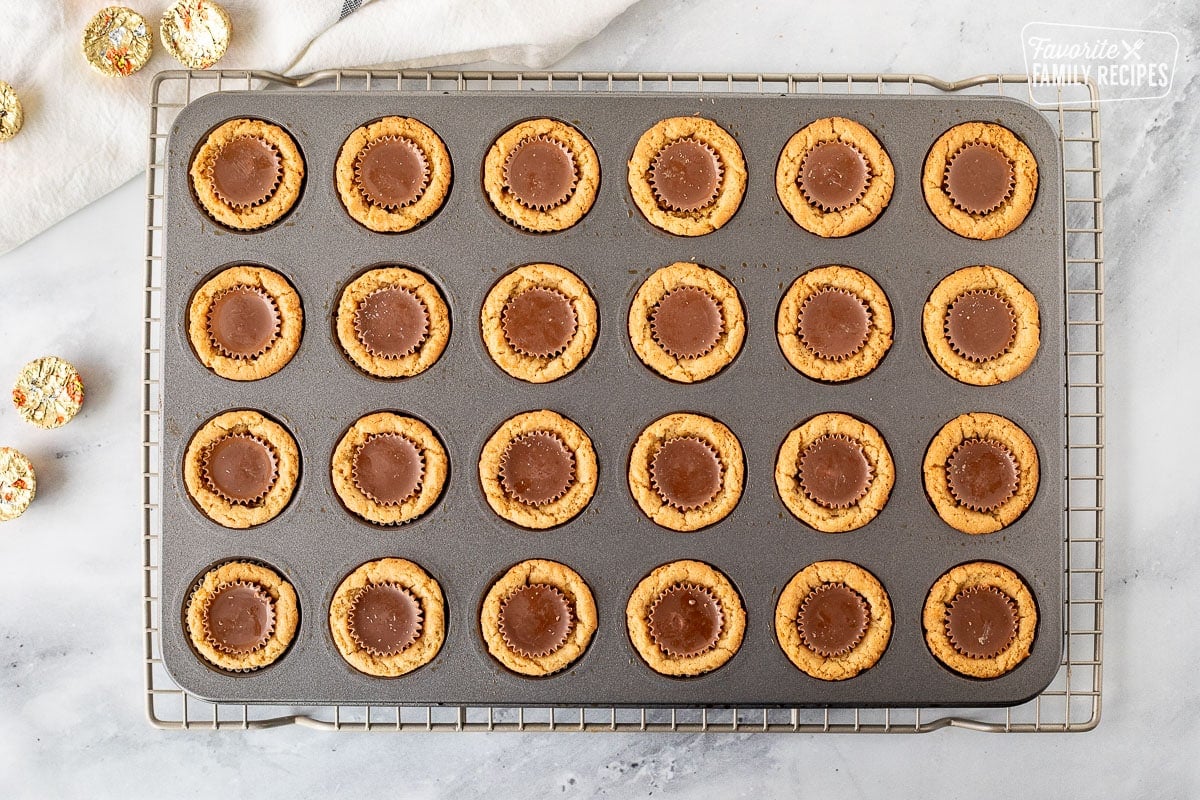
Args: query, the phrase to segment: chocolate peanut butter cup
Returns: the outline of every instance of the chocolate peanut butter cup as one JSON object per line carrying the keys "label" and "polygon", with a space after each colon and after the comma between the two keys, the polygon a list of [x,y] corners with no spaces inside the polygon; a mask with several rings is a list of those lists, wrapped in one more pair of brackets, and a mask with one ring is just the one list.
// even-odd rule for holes
{"label": "chocolate peanut butter cup", "polygon": [[1013,453],[1004,443],[990,439],[972,438],[961,442],[950,455],[946,465],[946,476],[950,492],[961,505],[978,512],[994,511],[1014,496],[1018,488],[1019,476],[1017,463]]}
{"label": "chocolate peanut butter cup", "polygon": [[219,292],[212,300],[207,313],[207,328],[211,344],[224,357],[244,360],[256,358],[264,354],[280,335],[281,315],[273,298],[264,290],[255,286],[239,285]]}
{"label": "chocolate peanut butter cup", "polygon": [[799,480],[805,494],[812,500],[825,508],[838,509],[850,508],[867,494],[874,476],[874,470],[864,451],[862,443],[842,434],[826,434],[820,436],[805,447],[801,453],[799,463]]}
{"label": "chocolate peanut butter cup", "polygon": [[353,325],[358,340],[370,355],[384,359],[397,359],[409,356],[416,352],[428,338],[430,330],[430,314],[425,304],[414,290],[398,285],[389,285],[371,291],[358,304],[354,311]]}
{"label": "chocolate peanut butter cup", "polygon": [[835,140],[818,143],[806,152],[801,162],[797,182],[805,198],[809,203],[826,212],[843,211],[858,202],[866,192],[871,175],[869,165],[859,149],[846,141]]}
{"label": "chocolate peanut butter cup", "polygon": [[647,618],[650,636],[654,642],[667,656],[677,658],[693,658],[710,651],[718,644],[724,625],[725,617],[721,604],[709,589],[700,585],[686,583],[673,586],[658,595],[651,606]]}
{"label": "chocolate peanut butter cup", "polygon": [[365,585],[355,594],[347,618],[348,630],[356,645],[364,651],[376,657],[387,657],[397,655],[414,645],[423,629],[423,611],[419,600],[412,592],[395,582],[386,581]]}
{"label": "chocolate peanut butter cup", "polygon": [[559,435],[547,430],[539,430],[518,435],[510,441],[500,457],[499,472],[500,484],[509,496],[520,503],[533,506],[542,506],[562,498],[575,482],[575,456]]}
{"label": "chocolate peanut butter cup", "polygon": [[385,506],[396,506],[414,497],[420,489],[425,470],[423,453],[420,447],[406,436],[396,433],[370,434],[354,453],[351,469],[354,482],[360,491],[373,502]]}
{"label": "chocolate peanut butter cup", "polygon": [[391,211],[410,206],[419,199],[429,184],[430,175],[429,162],[420,146],[405,136],[387,135],[367,142],[360,151],[354,163],[354,177],[362,194],[371,205]]}
{"label": "chocolate peanut butter cup", "polygon": [[203,633],[209,643],[216,649],[224,653],[234,655],[245,655],[260,649],[266,645],[275,629],[275,612],[273,600],[261,587],[253,583],[242,581],[220,584],[209,597],[203,608]]}
{"label": "chocolate peanut butter cup", "polygon": [[280,151],[273,143],[256,136],[239,136],[223,144],[216,152],[207,170],[207,176],[213,190],[219,198],[234,209],[242,210],[261,205],[271,198],[280,184],[283,176],[283,164]]}
{"label": "chocolate peanut butter cup", "polygon": [[1007,353],[1013,345],[1017,332],[1016,314],[1008,300],[994,290],[973,290],[964,293],[953,301],[946,312],[945,329],[946,338],[951,348],[962,357],[978,363],[991,361]]}
{"label": "chocolate peanut butter cup", "polygon": [[520,140],[508,154],[504,166],[504,185],[518,203],[531,210],[544,211],[563,205],[570,198],[578,182],[578,172],[573,154],[569,148],[546,134]]}
{"label": "chocolate peanut butter cup", "polygon": [[546,584],[529,584],[518,587],[500,603],[498,618],[498,629],[504,642],[511,651],[526,658],[541,658],[555,653],[567,643],[575,621],[570,601],[557,587]]}
{"label": "chocolate peanut butter cup", "polygon": [[966,657],[974,659],[991,659],[1003,653],[1017,637],[1019,619],[1016,603],[997,586],[974,586],[961,590],[953,599],[945,611],[945,630],[949,641],[955,650]]}
{"label": "chocolate peanut butter cup", "polygon": [[694,435],[667,439],[661,444],[650,463],[649,474],[655,490],[664,502],[681,511],[686,512],[705,506],[718,496],[722,488],[724,471],[718,453],[704,440]]}
{"label": "chocolate peanut butter cup", "polygon": [[986,215],[998,209],[1012,195],[1015,188],[1015,172],[1013,162],[996,146],[980,141],[964,143],[950,158],[945,168],[944,189],[953,204],[962,211],[974,215]]}
{"label": "chocolate peanut butter cup", "polygon": [[649,174],[649,183],[659,204],[667,210],[678,212],[695,212],[710,206],[716,199],[720,191],[723,172],[723,166],[717,153],[710,145],[694,137],[685,137],[669,143],[658,152],[651,164]]}
{"label": "chocolate peanut butter cup", "polygon": [[263,500],[274,486],[278,477],[276,454],[272,447],[260,438],[251,434],[242,433],[228,435],[218,439],[207,447],[202,458],[201,473],[208,489],[228,503],[245,506],[252,506]]}
{"label": "chocolate peanut butter cup", "polygon": [[692,286],[681,286],[665,293],[655,306],[649,319],[653,338],[667,353],[678,359],[695,359],[707,355],[718,343],[724,330],[722,310],[719,302],[708,291]]}
{"label": "chocolate peanut butter cup", "polygon": [[501,314],[501,327],[504,338],[513,349],[520,354],[532,358],[553,358],[563,353],[574,338],[578,323],[574,305],[566,295],[555,289],[538,286],[521,291],[510,297],[503,307]]}
{"label": "chocolate peanut butter cup", "polygon": [[858,353],[865,347],[870,336],[872,315],[868,304],[851,291],[827,285],[808,296],[799,309],[798,335],[802,343],[819,358],[834,361],[843,361]]}
{"label": "chocolate peanut butter cup", "polygon": [[814,587],[802,601],[796,624],[803,644],[815,653],[825,658],[833,658],[847,654],[862,641],[870,622],[870,611],[867,601],[857,592],[842,582],[833,582]]}

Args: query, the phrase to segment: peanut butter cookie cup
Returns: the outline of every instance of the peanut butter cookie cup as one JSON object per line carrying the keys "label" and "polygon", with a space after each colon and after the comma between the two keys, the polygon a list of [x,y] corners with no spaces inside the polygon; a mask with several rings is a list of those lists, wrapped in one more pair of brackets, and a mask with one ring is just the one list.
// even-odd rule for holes
{"label": "peanut butter cookie cup", "polygon": [[348,284],[343,291],[337,307],[336,326],[339,343],[352,362],[370,375],[385,378],[411,377],[427,370],[439,359],[448,342],[451,328],[448,307],[436,286],[423,275],[413,270],[399,267],[386,267],[369,270]]}
{"label": "peanut butter cookie cup", "polygon": [[776,174],[776,190],[782,204],[798,225],[821,237],[843,237],[859,231],[874,222],[890,202],[895,179],[893,164],[877,138],[860,123],[840,117],[818,119],[790,137],[779,157]]}
{"label": "peanut butter cookie cup", "polygon": [[238,410],[221,414],[205,423],[194,435],[188,445],[184,461],[184,478],[187,491],[197,505],[209,518],[225,527],[241,529],[261,524],[275,518],[289,502],[296,487],[300,469],[300,452],[293,437],[280,425],[254,410]]}
{"label": "peanut butter cookie cup", "polygon": [[682,560],[662,565],[641,581],[631,595],[626,608],[626,620],[630,639],[639,654],[651,669],[663,675],[686,677],[708,673],[727,663],[740,648],[746,627],[746,614],[739,595],[733,585],[723,573],[703,562]]}
{"label": "peanut butter cookie cup", "polygon": [[775,469],[775,482],[781,498],[791,513],[806,524],[820,531],[834,533],[858,529],[875,518],[887,502],[894,482],[895,472],[893,461],[884,439],[874,427],[851,416],[838,413],[826,413],[814,417],[790,432],[781,446]]}
{"label": "peanut butter cookie cup", "polygon": [[928,207],[941,224],[951,231],[968,238],[986,240],[1002,237],[1018,227],[1025,219],[1032,207],[1038,187],[1038,167],[1032,152],[1012,131],[1000,125],[981,122],[959,124],[943,133],[935,142],[926,158],[922,180],[923,191]]}
{"label": "peanut butter cookie cup", "polygon": [[451,160],[445,145],[435,131],[416,119],[396,116],[390,116],[363,126],[354,131],[343,144],[335,164],[335,183],[341,201],[351,217],[372,231],[397,233],[411,230],[426,221],[441,208],[449,192],[452,180]]}
{"label": "peanut butter cookie cup", "polygon": [[591,500],[597,485],[597,460],[591,441],[583,429],[569,419],[549,410],[539,410],[517,415],[504,422],[485,444],[479,460],[479,476],[487,501],[496,514],[520,527],[541,530],[565,523],[580,513]]}
{"label": "peanut butter cookie cup", "polygon": [[258,380],[274,374],[288,364],[300,346],[304,320],[300,297],[287,279],[272,269],[244,264],[226,269],[201,285],[193,296],[188,309],[188,336],[194,352],[203,365],[222,377],[240,381]]}
{"label": "peanut butter cookie cup", "polygon": [[586,284],[570,271],[553,264],[538,263],[522,266],[502,277],[488,293],[481,311],[481,331],[485,346],[494,362],[510,376],[532,383],[547,383],[573,372],[591,352],[598,332],[598,313],[596,304]]}
{"label": "peanut butter cookie cup", "polygon": [[235,230],[252,231],[274,224],[291,210],[299,198],[305,175],[304,160],[291,136],[279,126],[255,119],[234,119],[226,122],[210,133],[193,158],[189,174],[196,198],[207,213],[217,222]]}
{"label": "peanut butter cookie cup", "polygon": [[534,559],[521,562],[508,570],[489,590],[484,600],[480,620],[481,631],[491,655],[507,668],[522,675],[540,677],[558,672],[578,660],[588,646],[597,628],[597,611],[591,591],[578,573],[562,564],[552,561]]}
{"label": "peanut butter cookie cup", "polygon": [[431,661],[439,652],[445,638],[445,604],[442,590],[438,582],[416,563],[401,558],[385,558],[362,564],[343,580],[335,591],[329,610],[329,628],[338,652],[357,671],[377,677],[396,677],[404,675]]}
{"label": "peanut butter cookie cup", "polygon": [[957,530],[972,534],[992,533],[1006,527],[1020,517],[1034,500],[1039,483],[1039,463],[1036,450],[1029,436],[1013,422],[1001,416],[987,413],[968,413],[951,420],[936,435],[926,453],[923,470],[926,491],[940,517]]}
{"label": "peanut butter cookie cup", "polygon": [[1014,276],[999,268],[983,265],[961,269],[946,277],[935,287],[923,310],[923,329],[927,345],[936,363],[948,374],[961,382],[979,386],[993,385],[1016,378],[1031,365],[1040,345],[1039,307],[1035,298]]}
{"label": "peanut butter cookie cup", "polygon": [[865,273],[847,266],[831,265],[808,271],[794,281],[781,301],[776,320],[776,335],[780,348],[791,365],[809,378],[830,382],[846,381],[866,375],[878,366],[892,345],[893,322],[890,304],[882,288]]}
{"label": "peanut butter cookie cup", "polygon": [[925,602],[922,618],[926,642],[933,655],[943,664],[960,674],[983,679],[996,678],[1012,670],[1029,656],[1036,632],[1038,617],[1036,603],[1029,588],[1017,573],[998,563],[978,561],[957,566],[940,577],[930,590]]}
{"label": "peanut butter cookie cup", "polygon": [[871,573],[853,563],[842,561],[821,561],[810,565],[793,576],[781,593],[775,612],[775,632],[781,648],[794,665],[814,678],[830,681],[846,680],[873,666],[881,657],[889,644],[893,623],[893,615],[887,592]]}
{"label": "peanut butter cookie cup", "polygon": [[251,672],[272,664],[285,654],[299,626],[299,609],[294,588],[272,568],[245,561],[233,561],[210,570],[199,579],[187,602],[185,621],[190,641],[198,654],[214,666],[230,672]]}
{"label": "peanut butter cookie cup", "polygon": [[676,117],[660,121],[641,136],[628,164],[628,182],[634,202],[651,224],[670,233],[683,236],[698,236],[712,232],[727,223],[738,210],[745,192],[747,175],[744,157],[735,139],[717,123],[700,117]]}
{"label": "peanut butter cookie cup", "polygon": [[553,119],[541,118],[519,123],[503,133],[493,144],[485,156],[483,171],[483,187],[494,208],[510,223],[532,232],[553,232],[570,228],[587,214],[595,200],[600,180],[599,159],[592,145],[582,133],[570,125]]}

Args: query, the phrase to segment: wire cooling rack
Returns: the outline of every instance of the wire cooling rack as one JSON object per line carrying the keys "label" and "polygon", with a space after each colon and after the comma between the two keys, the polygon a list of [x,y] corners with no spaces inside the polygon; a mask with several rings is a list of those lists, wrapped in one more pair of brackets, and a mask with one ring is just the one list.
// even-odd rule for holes
{"label": "wire cooling rack", "polygon": [[1026,75],[988,75],[948,83],[925,75],[801,74],[701,74],[562,72],[530,73],[336,70],[292,78],[256,71],[161,72],[153,81],[148,149],[143,371],[143,479],[142,546],[145,703],[150,723],[166,729],[244,729],[296,724],[327,730],[420,731],[878,732],[915,734],[952,726],[992,732],[1056,732],[1089,730],[1098,724],[1101,711],[1103,621],[1104,463],[1103,213],[1099,98],[1093,83],[1069,83],[1058,87],[1056,104],[1042,108],[1058,132],[1064,163],[1067,398],[1063,597],[1064,649],[1059,671],[1050,686],[1030,702],[1011,708],[673,708],[318,706],[304,708],[206,702],[174,684],[162,663],[159,628],[161,543],[163,238],[166,148],[170,127],[179,110],[200,96],[219,91],[296,90],[410,92],[513,90],[599,92],[733,92],[847,94],[997,94],[1029,99]]}

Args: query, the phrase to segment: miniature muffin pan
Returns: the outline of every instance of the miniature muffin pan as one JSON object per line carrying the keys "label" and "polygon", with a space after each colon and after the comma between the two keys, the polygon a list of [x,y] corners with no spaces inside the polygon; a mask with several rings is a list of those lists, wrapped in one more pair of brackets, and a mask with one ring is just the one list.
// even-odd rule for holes
{"label": "miniature muffin pan", "polygon": [[[803,705],[1003,705],[1023,702],[1049,685],[1061,658],[1064,477],[1063,205],[1060,155],[1054,131],[1037,111],[1015,100],[980,96],[837,97],[731,94],[339,93],[281,92],[209,94],[181,110],[170,136],[166,195],[162,588],[162,649],[165,666],[182,688],[209,700],[287,704],[798,706]],[[1017,277],[1039,302],[1041,347],[1026,372],[991,387],[962,384],[937,367],[922,337],[922,309],[938,282],[971,265],[995,265]],[[640,136],[665,117],[709,118],[734,136],[746,160],[746,191],[740,207],[718,231],[694,237],[672,235],[649,224],[630,194],[626,168]],[[776,639],[775,610],[782,590],[797,572],[822,559],[853,562],[876,577],[890,597],[894,628],[879,663],[846,681],[820,681],[795,668]],[[940,518],[925,491],[921,463],[944,423],[969,411],[1002,415],[1025,430],[1037,451],[1042,479],[1028,511],[999,532],[962,534]],[[492,512],[477,468],[483,446],[506,419],[540,408],[555,411],[581,426],[594,445],[599,474],[594,496],[579,516],[547,531],[520,528]],[[445,642],[433,661],[399,678],[372,677],[355,670],[338,654],[327,617],[336,589],[360,564],[387,557],[411,560],[435,578],[445,596]],[[791,430],[828,411],[857,417],[882,434],[894,462],[895,482],[884,509],[863,527],[843,533],[820,533],[792,516],[775,487],[775,460]],[[874,133],[895,166],[891,203],[871,226],[843,238],[820,238],[794,223],[775,193],[776,165],[788,139],[813,120],[837,116],[857,121]],[[691,384],[671,382],[641,363],[629,339],[626,316],[645,277],[674,262],[696,262],[729,279],[745,310],[745,339],[732,363],[712,378]],[[634,440],[655,420],[678,411],[706,415],[730,428],[744,451],[743,494],[729,516],[697,532],[677,532],[651,522],[631,495],[627,475]],[[562,265],[584,281],[597,305],[597,335],[588,358],[567,376],[540,385],[512,378],[489,357],[479,322],[484,299],[503,275],[530,262]],[[774,334],[779,304],[798,275],[825,265],[848,265],[871,276],[891,303],[895,341],[878,367],[857,380],[823,384],[791,367]],[[939,136],[958,123],[983,120],[1004,125],[1031,149],[1041,180],[1029,217],[1010,234],[985,242],[948,231],[928,209],[920,183],[926,156]],[[626,604],[639,583],[661,565],[676,560],[704,561],[727,576],[746,609],[741,647],[723,666],[697,677],[668,677],[652,670],[636,651],[625,623]],[[340,147],[358,127],[390,115],[417,118],[441,136],[454,168],[445,205],[425,224],[403,233],[375,233],[352,219],[338,195],[334,170]],[[219,413],[255,409],[290,432],[300,452],[299,481],[286,509],[264,524],[236,530],[214,523],[192,502],[185,485],[185,453],[195,432]],[[240,265],[266,266],[287,277],[300,297],[305,325],[296,354],[281,370],[256,382],[224,379],[203,366],[188,342],[188,306],[198,288],[225,268]],[[1030,588],[1039,616],[1031,654],[999,678],[980,681],[952,671],[936,660],[923,638],[922,609],[931,587],[951,568],[970,561],[995,561],[1015,571]],[[478,622],[490,586],[526,558],[558,561],[581,575],[595,598],[597,629],[584,654],[568,668],[544,679],[521,676],[490,656]],[[492,207],[482,182],[484,158],[495,139],[519,121],[544,117],[561,120],[587,136],[600,161],[595,203],[579,223],[561,232],[536,234],[511,225]],[[330,471],[336,445],[356,419],[388,410],[426,422],[444,445],[449,464],[444,490],[433,508],[412,522],[394,527],[374,526],[347,510],[334,491]],[[424,274],[444,296],[449,312],[450,338],[436,365],[414,377],[383,381],[365,375],[340,348],[333,320],[343,288],[368,268],[397,265]],[[216,223],[201,210],[188,180],[189,163],[210,130],[238,118],[263,120],[287,130],[305,159],[299,201],[277,225],[238,233]],[[268,667],[244,673],[219,672],[191,648],[184,611],[201,575],[234,559],[269,565],[296,589],[300,623],[288,651]]]}

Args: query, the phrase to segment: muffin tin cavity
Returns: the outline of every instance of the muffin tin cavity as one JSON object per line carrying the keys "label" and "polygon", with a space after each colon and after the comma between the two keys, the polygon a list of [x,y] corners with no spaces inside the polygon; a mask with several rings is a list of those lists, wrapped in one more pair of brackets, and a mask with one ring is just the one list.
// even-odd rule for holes
{"label": "muffin tin cavity", "polygon": [[[162,605],[176,615],[161,626],[163,661],[178,684],[197,696],[226,702],[453,705],[986,705],[1019,703],[1050,683],[1061,658],[1064,360],[1061,168],[1055,133],[1036,109],[993,96],[776,96],[743,94],[341,93],[307,91],[208,94],[181,111],[168,141],[164,254],[163,465]],[[997,120],[1030,148],[1042,177],[1025,221],[1003,237],[981,242],[950,232],[929,212],[920,177],[931,147],[946,130],[979,119]],[[1037,302],[1041,341],[1024,369],[993,385],[967,384],[939,365],[926,344],[923,311],[939,283],[963,268],[982,264],[1009,273]],[[926,491],[925,457],[940,429],[965,414],[1000,416],[1024,432],[1038,458],[1039,482],[1001,532],[971,536],[942,519]],[[307,328],[282,368],[251,380],[225,380],[199,360],[187,333],[191,299],[220,268],[258,264],[284,277],[303,306]],[[798,224],[783,206],[773,179],[788,141],[812,123],[834,117],[857,122],[877,141],[894,171],[885,210],[850,235],[819,235]],[[1039,611],[1027,658],[986,681],[946,667],[927,643],[921,615],[931,588],[955,564],[1000,563],[1019,576]],[[297,453],[294,488],[282,514],[235,529],[196,510],[185,479],[188,446],[199,427],[231,409],[249,409],[285,429]],[[251,672],[223,672],[197,653],[177,610],[185,608],[199,576],[233,558],[270,566],[290,584],[305,615],[282,658]],[[227,120],[268,119],[293,139],[308,178],[285,221],[234,237],[196,206],[189,171],[198,147]],[[390,236],[353,217],[339,190],[339,158],[357,132],[390,117],[421,122],[445,148],[446,187],[428,215]],[[487,154],[514,127],[535,120],[563,121],[594,151],[594,197],[573,224],[544,234],[498,210],[484,179]],[[883,172],[859,144],[870,171],[866,186],[822,187],[823,214],[852,215],[883,188]],[[506,180],[541,215],[568,208],[587,182],[586,150],[573,150],[576,183],[565,201],[531,191],[514,169]],[[668,185],[673,165],[710,151],[720,164],[716,190]],[[851,564],[876,583],[847,568],[790,597],[780,623],[781,591],[808,566],[832,562]],[[781,308],[796,282],[830,267],[856,280],[812,284],[781,331]],[[555,156],[548,130],[522,133],[502,159]],[[666,267],[706,280],[666,287],[632,313],[639,294]],[[711,121],[660,127],[633,189],[629,170],[644,133],[678,119]],[[853,330],[836,339],[800,321],[805,300],[811,319],[844,319]],[[395,640],[355,613],[380,609],[398,620]],[[822,368],[805,372],[782,340],[792,334]],[[272,335],[267,303],[265,334],[226,343],[233,359]],[[693,637],[671,629],[672,614],[701,609]],[[433,161],[426,186],[390,213],[414,212],[435,188]],[[820,476],[830,464],[859,476],[854,486],[827,485]],[[788,436],[818,417],[831,422],[787,450]],[[370,316],[407,320],[395,336],[372,328]],[[854,163],[854,153],[830,150],[808,165]],[[831,607],[847,618],[836,630],[813,621]],[[377,270],[397,270],[377,285],[350,288]],[[531,332],[521,315],[545,315],[555,324]],[[656,228],[647,201],[679,230]],[[637,341],[649,342],[665,360],[644,358]],[[397,570],[357,572],[391,558]],[[436,585],[440,605],[417,591]],[[958,336],[959,351],[985,346]],[[229,298],[254,309],[255,295]]]}

